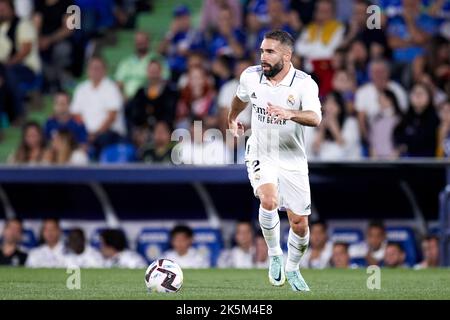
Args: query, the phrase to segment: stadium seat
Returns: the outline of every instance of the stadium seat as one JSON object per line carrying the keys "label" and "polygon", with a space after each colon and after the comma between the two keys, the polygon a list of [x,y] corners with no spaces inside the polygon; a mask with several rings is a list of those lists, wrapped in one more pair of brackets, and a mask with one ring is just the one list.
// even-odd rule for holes
{"label": "stadium seat", "polygon": [[169,235],[170,231],[165,228],[144,228],[140,233],[137,239],[137,243],[136,248],[137,252],[146,258],[147,262],[150,263],[161,256],[161,254],[169,248]]}
{"label": "stadium seat", "polygon": [[413,266],[417,263],[418,253],[418,249],[415,237],[414,232],[410,227],[386,227],[387,240],[389,241],[396,242],[400,244],[405,252],[406,256],[406,262],[409,266]]}
{"label": "stadium seat", "polygon": [[132,162],[136,161],[136,148],[132,144],[126,143],[118,143],[120,144],[115,144],[105,147],[102,151],[100,155],[100,163],[118,163],[116,164]]}
{"label": "stadium seat", "polygon": [[333,243],[337,242],[341,242],[349,244],[349,245],[358,243],[364,241],[364,235],[363,231],[358,228],[334,228],[331,234],[331,240]]}
{"label": "stadium seat", "polygon": [[21,246],[22,246],[28,250],[29,250],[37,246],[38,245],[38,241],[34,234],[33,230],[29,229],[23,229],[22,239]]}
{"label": "stadium seat", "polygon": [[209,228],[193,228],[194,237],[193,246],[210,259],[210,263],[213,268],[217,265],[217,260],[223,247],[223,244],[221,232],[219,229]]}

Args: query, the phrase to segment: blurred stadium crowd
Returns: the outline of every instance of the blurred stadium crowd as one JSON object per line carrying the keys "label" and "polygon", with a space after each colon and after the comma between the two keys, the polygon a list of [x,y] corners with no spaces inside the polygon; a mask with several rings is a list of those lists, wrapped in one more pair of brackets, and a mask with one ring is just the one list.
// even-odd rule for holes
{"label": "blurred stadium crowd", "polygon": [[[157,258],[166,258],[175,261],[183,268],[268,268],[267,246],[259,228],[250,221],[241,220],[236,223],[232,241],[229,245],[224,246],[221,237],[214,238],[204,233],[203,239],[198,237],[201,231],[186,225],[176,225],[167,232],[168,238],[162,236],[161,229],[146,230],[138,237],[136,245],[129,243],[126,233],[120,229],[103,229],[98,231],[98,239],[88,239],[81,228],[62,229],[57,219],[47,218],[42,223],[39,242],[35,242],[32,231],[24,229],[21,219],[10,219],[5,222],[0,243],[0,265],[57,268],[76,266],[84,268],[143,268]],[[439,267],[439,242],[437,237],[431,234],[419,240],[420,244],[417,249],[416,238],[402,235],[407,229],[386,227],[381,221],[370,221],[364,234],[347,229],[336,229],[331,232],[325,222],[317,220],[311,223],[310,247],[301,261],[300,267],[320,269],[327,268],[356,268],[374,265],[390,268],[410,268],[418,269]]]}
{"label": "blurred stadium crowd", "polygon": [[[338,160],[370,158],[391,159],[402,157],[447,157],[450,153],[450,2],[446,0],[340,0],[205,0],[202,5],[199,25],[194,27],[190,5],[176,6],[164,37],[155,47],[151,45],[152,30],[137,30],[135,21],[139,12],[151,10],[153,1],[135,0],[95,1],[79,0],[38,0],[34,1],[0,0],[0,113],[3,123],[23,127],[20,145],[9,158],[10,163],[74,164],[122,162],[172,163],[171,152],[178,141],[171,141],[171,133],[178,128],[192,129],[194,121],[202,120],[202,131],[212,128],[219,129],[226,137],[227,115],[241,72],[250,65],[259,64],[259,45],[265,32],[271,29],[282,29],[290,32],[296,41],[292,65],[311,74],[319,85],[324,117],[320,128],[307,128],[307,144],[309,159]],[[232,158],[234,163],[243,163],[243,150],[236,149],[236,144],[218,140],[208,141],[196,140],[199,147],[183,151],[182,164],[221,164]],[[107,68],[100,45],[121,28],[135,29],[134,54],[122,58],[118,66]],[[44,124],[27,120],[27,102],[35,91],[53,97],[53,114]],[[81,30],[67,29],[67,6],[77,4],[82,11]],[[378,5],[381,11],[379,28],[369,28],[367,8],[372,4]],[[250,107],[239,118],[250,129]],[[206,152],[215,156],[203,157]],[[87,78],[82,80],[85,69]]]}

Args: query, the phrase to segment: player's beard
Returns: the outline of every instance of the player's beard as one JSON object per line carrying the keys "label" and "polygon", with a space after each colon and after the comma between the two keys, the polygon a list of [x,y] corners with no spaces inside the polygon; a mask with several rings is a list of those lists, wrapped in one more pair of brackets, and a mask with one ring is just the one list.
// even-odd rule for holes
{"label": "player's beard", "polygon": [[264,71],[264,69],[263,68],[263,73],[265,77],[269,78],[273,78],[274,77],[284,68],[284,64],[283,60],[279,60],[281,61],[275,64],[276,65],[271,65],[268,63],[262,63],[261,66],[268,66],[269,68],[269,69]]}

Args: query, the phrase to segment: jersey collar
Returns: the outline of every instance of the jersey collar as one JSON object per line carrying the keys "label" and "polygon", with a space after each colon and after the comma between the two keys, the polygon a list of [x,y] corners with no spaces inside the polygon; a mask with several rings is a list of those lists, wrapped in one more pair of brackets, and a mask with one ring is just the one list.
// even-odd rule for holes
{"label": "jersey collar", "polygon": [[[290,63],[290,67],[288,72],[287,74],[278,85],[284,85],[282,86],[290,87],[292,84],[296,74],[296,71],[292,64],[293,63]],[[263,72],[261,72],[260,83],[265,83],[271,85],[272,85],[268,79],[264,76]]]}

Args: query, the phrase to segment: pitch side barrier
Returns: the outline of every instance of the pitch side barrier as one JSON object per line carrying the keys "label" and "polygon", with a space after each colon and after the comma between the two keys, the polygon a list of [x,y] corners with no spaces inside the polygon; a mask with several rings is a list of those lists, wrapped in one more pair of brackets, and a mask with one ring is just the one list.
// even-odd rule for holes
{"label": "pitch side barrier", "polygon": [[[105,219],[108,224],[116,225],[122,220],[159,219],[207,219],[214,225],[219,225],[222,219],[257,218],[259,204],[251,190],[245,165],[213,166],[202,167],[194,166],[158,166],[142,164],[122,165],[56,166],[0,166],[0,217],[20,216],[25,219],[38,219],[44,216],[58,216],[64,219]],[[439,221],[443,253],[448,252],[450,196],[450,169],[450,161],[431,159],[406,159],[391,161],[309,162],[313,213],[323,219],[413,219],[421,233],[426,233],[427,221]],[[448,260],[448,253],[443,258]]]}

